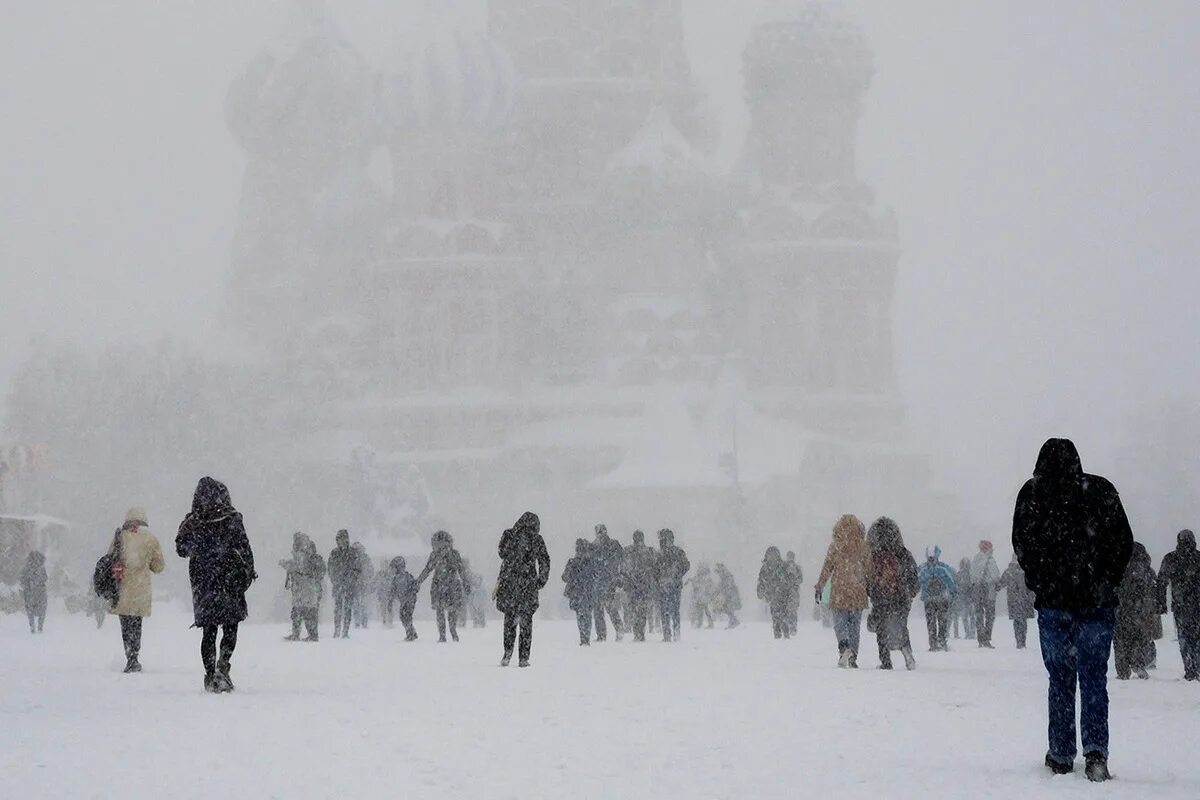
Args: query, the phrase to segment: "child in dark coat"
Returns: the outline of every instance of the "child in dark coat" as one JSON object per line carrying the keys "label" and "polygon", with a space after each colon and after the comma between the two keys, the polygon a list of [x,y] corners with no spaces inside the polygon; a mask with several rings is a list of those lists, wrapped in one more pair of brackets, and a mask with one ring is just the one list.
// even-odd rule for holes
{"label": "child in dark coat", "polygon": [[397,606],[399,618],[406,631],[405,641],[413,641],[419,638],[413,624],[413,616],[418,596],[419,585],[414,577],[406,568],[406,560],[402,557],[395,557],[390,564],[391,580],[387,600],[390,615],[392,606]]}

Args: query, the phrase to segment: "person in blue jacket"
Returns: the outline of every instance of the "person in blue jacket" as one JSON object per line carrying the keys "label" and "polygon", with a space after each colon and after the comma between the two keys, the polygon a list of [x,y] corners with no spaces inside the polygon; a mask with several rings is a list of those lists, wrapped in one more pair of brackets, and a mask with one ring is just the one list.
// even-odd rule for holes
{"label": "person in blue jacket", "polygon": [[920,596],[925,608],[930,652],[941,651],[948,651],[947,637],[950,621],[950,614],[953,602],[958,592],[954,571],[939,559],[942,552],[938,545],[926,549],[926,560],[919,570]]}

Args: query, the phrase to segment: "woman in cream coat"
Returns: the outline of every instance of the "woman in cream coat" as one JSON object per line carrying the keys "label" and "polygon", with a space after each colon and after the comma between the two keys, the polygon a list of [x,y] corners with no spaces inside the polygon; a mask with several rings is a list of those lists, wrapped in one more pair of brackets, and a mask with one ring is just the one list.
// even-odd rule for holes
{"label": "woman in cream coat", "polygon": [[147,526],[147,515],[143,508],[132,508],[126,513],[125,522],[114,538],[113,548],[119,539],[121,549],[118,569],[120,574],[118,600],[109,612],[119,616],[121,630],[127,661],[125,673],[141,672],[142,668],[138,659],[141,645],[142,619],[151,615],[152,604],[151,573],[161,573],[166,567],[159,542]]}

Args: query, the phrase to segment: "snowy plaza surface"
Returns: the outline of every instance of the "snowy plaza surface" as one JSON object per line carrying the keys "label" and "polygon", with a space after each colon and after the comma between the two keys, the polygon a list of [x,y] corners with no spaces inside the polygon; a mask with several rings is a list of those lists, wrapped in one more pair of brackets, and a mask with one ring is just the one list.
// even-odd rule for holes
{"label": "snowy plaza surface", "polygon": [[1043,768],[1045,680],[1037,648],[1015,651],[1006,619],[997,620],[997,651],[981,652],[972,641],[947,654],[925,654],[923,624],[912,618],[919,666],[915,673],[878,671],[872,638],[865,633],[859,671],[838,671],[833,634],[815,622],[803,622],[798,640],[775,642],[764,623],[750,623],[735,631],[685,629],[682,643],[608,643],[578,648],[573,622],[537,620],[532,669],[499,668],[501,625],[464,631],[462,644],[437,645],[432,623],[419,621],[420,642],[404,644],[401,630],[355,630],[350,641],[284,642],[284,625],[245,624],[232,671],[239,690],[229,697],[203,694],[196,632],[182,613],[163,604],[146,623],[142,674],[126,676],[115,618],[99,631],[83,616],[51,615],[44,636],[30,636],[22,614],[0,618],[0,798],[386,798],[761,798],[1200,798],[1200,686],[1181,682],[1180,656],[1170,635],[1160,643],[1160,667],[1148,682],[1112,682],[1112,784],[1092,786],[1080,774],[1052,779]]}

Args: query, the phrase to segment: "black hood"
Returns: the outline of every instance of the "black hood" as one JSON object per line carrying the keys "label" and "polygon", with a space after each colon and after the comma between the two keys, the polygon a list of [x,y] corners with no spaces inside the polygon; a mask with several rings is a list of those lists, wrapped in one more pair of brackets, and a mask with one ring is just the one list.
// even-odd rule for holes
{"label": "black hood", "polygon": [[1139,563],[1147,566],[1151,566],[1152,562],[1151,558],[1147,550],[1143,544],[1139,542],[1133,542],[1130,563],[1130,564]]}
{"label": "black hood", "polygon": [[194,494],[192,510],[193,515],[202,519],[213,519],[228,515],[233,509],[229,492],[226,486],[220,482],[210,477],[204,477],[199,482]]}
{"label": "black hood", "polygon": [[1179,532],[1177,536],[1177,550],[1195,551],[1197,547],[1195,534],[1190,530],[1186,529]]}
{"label": "black hood", "polygon": [[519,519],[514,527],[514,532],[520,532],[527,531],[531,533],[540,533],[540,520],[537,515],[532,512],[525,512]]}
{"label": "black hood", "polygon": [[1052,438],[1046,441],[1040,451],[1034,471],[1034,476],[1055,483],[1068,483],[1082,481],[1083,471],[1080,456],[1073,442],[1067,439]]}

